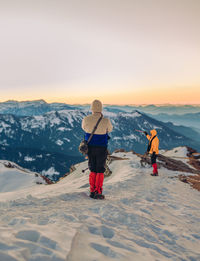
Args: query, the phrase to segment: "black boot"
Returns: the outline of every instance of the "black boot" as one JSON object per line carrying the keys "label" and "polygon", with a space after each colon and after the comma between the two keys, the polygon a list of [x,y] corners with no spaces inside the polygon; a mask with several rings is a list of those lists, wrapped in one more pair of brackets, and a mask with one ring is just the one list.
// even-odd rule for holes
{"label": "black boot", "polygon": [[105,199],[105,196],[102,194],[97,194],[99,193],[95,194],[94,199]]}
{"label": "black boot", "polygon": [[158,176],[158,173],[152,173],[151,176]]}
{"label": "black boot", "polygon": [[96,193],[95,192],[91,192],[90,194],[90,198],[94,198]]}

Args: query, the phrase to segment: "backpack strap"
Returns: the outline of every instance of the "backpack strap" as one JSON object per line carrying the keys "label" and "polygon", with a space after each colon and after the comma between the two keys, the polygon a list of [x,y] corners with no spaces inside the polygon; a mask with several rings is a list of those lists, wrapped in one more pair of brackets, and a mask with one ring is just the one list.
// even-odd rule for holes
{"label": "backpack strap", "polygon": [[156,136],[156,134],[150,141],[148,145],[147,152],[149,152],[151,148],[152,142]]}
{"label": "backpack strap", "polygon": [[87,144],[90,142],[99,124],[103,117],[102,113],[101,116],[98,120],[91,134],[90,135],[89,140],[88,138]]}

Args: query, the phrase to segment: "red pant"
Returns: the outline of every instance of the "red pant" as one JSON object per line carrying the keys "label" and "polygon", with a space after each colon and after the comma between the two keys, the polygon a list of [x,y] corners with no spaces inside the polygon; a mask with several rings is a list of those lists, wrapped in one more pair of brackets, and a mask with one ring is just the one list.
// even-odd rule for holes
{"label": "red pant", "polygon": [[153,174],[158,174],[157,165],[157,163],[153,163],[155,164],[152,164],[153,168]]}
{"label": "red pant", "polygon": [[102,194],[103,189],[104,173],[99,173],[91,172],[89,176],[90,192],[97,192],[98,194]]}

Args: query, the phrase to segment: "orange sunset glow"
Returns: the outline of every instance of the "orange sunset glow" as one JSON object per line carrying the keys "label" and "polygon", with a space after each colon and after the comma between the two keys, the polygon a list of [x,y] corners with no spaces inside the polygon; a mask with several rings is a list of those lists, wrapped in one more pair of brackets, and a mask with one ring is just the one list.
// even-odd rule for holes
{"label": "orange sunset glow", "polygon": [[2,1],[0,11],[1,38],[0,45],[0,70],[1,74],[0,81],[0,101],[13,100],[28,100],[43,99],[49,102],[62,102],[71,104],[89,103],[96,97],[108,104],[161,104],[165,103],[180,104],[200,104],[200,36],[199,32],[200,24],[200,1],[192,0],[157,1],[153,0],[97,1],[60,1],[59,3],[52,1],[51,5],[45,0],[39,4],[35,1],[14,1]]}
{"label": "orange sunset glow", "polygon": [[[125,92],[116,92],[112,93],[108,91],[105,95],[103,92],[94,93],[82,95],[71,92],[67,94],[67,93],[61,97],[54,95],[50,92],[49,94],[44,93],[39,95],[38,96],[36,91],[35,94],[26,95],[20,94],[12,97],[15,100],[23,101],[28,100],[34,100],[43,99],[49,103],[54,102],[58,102],[72,104],[84,104],[91,103],[91,101],[97,98],[101,100],[106,104],[117,104],[121,105],[128,104],[164,104],[168,103],[173,104],[200,104],[200,86],[195,87],[190,87],[158,88],[148,88],[148,87],[135,90],[129,92],[123,91]],[[2,98],[5,101],[10,99],[8,95]]]}

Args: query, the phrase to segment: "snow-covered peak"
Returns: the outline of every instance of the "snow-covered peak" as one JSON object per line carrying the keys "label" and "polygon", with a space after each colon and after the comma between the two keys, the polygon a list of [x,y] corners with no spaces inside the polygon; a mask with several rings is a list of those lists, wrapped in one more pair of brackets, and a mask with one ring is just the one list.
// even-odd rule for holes
{"label": "snow-covered peak", "polygon": [[46,101],[45,101],[42,99],[38,100],[26,101],[21,101],[9,100],[5,102],[0,102],[0,106],[4,106],[2,105],[13,107],[26,107],[32,105],[36,105],[47,104]]}
{"label": "snow-covered peak", "polygon": [[72,128],[75,125],[72,123],[77,122],[75,123],[80,122],[85,114],[79,110],[62,110],[58,112],[56,111],[51,111],[43,115],[34,116],[31,118],[26,118],[25,121],[25,128],[27,127],[27,123],[31,128],[36,128],[41,127],[39,128],[43,129],[48,126],[53,127],[54,125],[57,126],[63,123],[62,122],[66,123],[67,121]]}
{"label": "snow-covered peak", "polygon": [[38,183],[45,183],[44,179],[38,174],[32,172],[28,170],[22,168],[13,162],[2,160],[0,162],[0,193],[7,192],[12,192],[21,190],[25,188],[26,189],[32,189]]}
{"label": "snow-covered peak", "polygon": [[143,116],[142,115],[140,112],[135,110],[135,111],[130,112],[132,113],[120,113],[118,114],[124,117],[128,117],[135,118]]}

